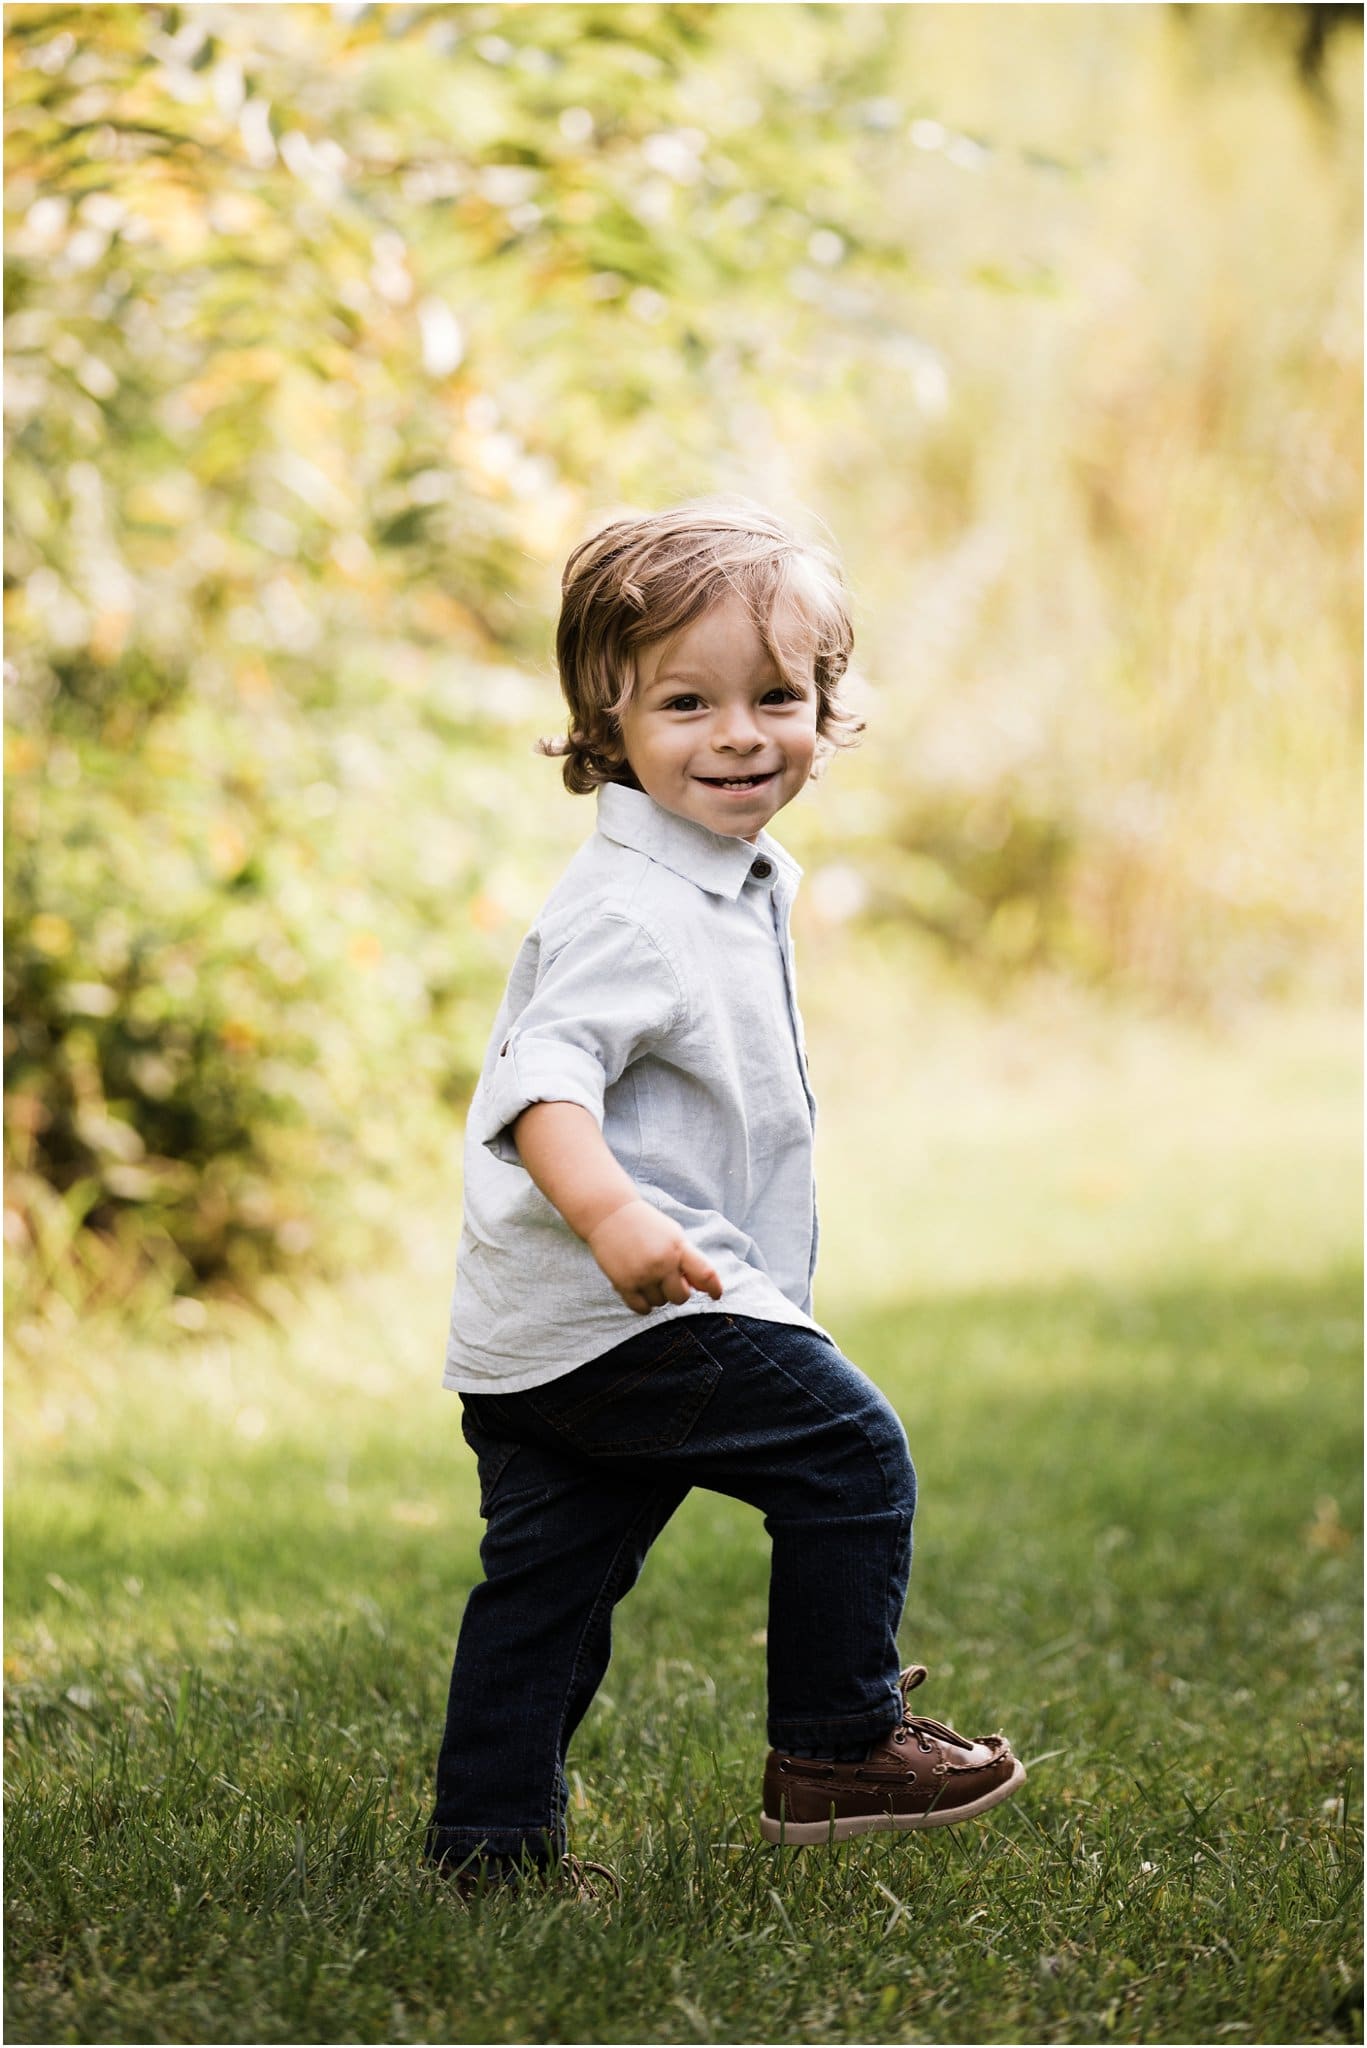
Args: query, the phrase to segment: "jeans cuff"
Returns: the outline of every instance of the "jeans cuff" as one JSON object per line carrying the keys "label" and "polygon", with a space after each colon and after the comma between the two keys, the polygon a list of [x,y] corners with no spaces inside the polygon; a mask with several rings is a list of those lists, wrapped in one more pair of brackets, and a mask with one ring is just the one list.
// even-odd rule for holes
{"label": "jeans cuff", "polygon": [[852,1748],[862,1741],[870,1745],[892,1732],[901,1719],[901,1699],[871,1709],[862,1715],[826,1718],[818,1717],[769,1717],[768,1738],[772,1748],[786,1752],[801,1749],[820,1756],[827,1756],[834,1750]]}

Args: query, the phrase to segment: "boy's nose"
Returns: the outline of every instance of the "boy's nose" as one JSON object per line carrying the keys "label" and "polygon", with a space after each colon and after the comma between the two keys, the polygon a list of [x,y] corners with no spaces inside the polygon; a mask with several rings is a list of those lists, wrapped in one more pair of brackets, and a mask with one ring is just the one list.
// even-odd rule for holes
{"label": "boy's nose", "polygon": [[732,714],[730,718],[719,721],[713,733],[713,747],[719,751],[752,752],[764,743],[749,714]]}

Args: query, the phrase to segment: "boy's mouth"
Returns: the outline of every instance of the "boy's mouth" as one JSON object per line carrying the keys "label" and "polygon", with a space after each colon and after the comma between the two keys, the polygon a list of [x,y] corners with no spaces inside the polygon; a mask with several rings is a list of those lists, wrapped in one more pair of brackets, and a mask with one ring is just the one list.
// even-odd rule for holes
{"label": "boy's mouth", "polygon": [[777,771],[770,771],[764,774],[735,778],[717,778],[695,777],[707,786],[719,789],[741,791],[752,790],[765,784],[773,779]]}

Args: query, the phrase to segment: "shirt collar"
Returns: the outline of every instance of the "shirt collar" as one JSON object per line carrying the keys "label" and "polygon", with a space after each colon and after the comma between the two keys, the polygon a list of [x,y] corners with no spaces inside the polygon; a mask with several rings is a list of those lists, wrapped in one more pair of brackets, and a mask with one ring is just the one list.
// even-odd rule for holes
{"label": "shirt collar", "polygon": [[597,793],[597,830],[606,838],[640,852],[708,892],[736,901],[754,863],[764,857],[795,886],[804,871],[788,852],[763,829],[754,844],[734,836],[720,834],[663,808],[644,792],[621,784],[600,784]]}

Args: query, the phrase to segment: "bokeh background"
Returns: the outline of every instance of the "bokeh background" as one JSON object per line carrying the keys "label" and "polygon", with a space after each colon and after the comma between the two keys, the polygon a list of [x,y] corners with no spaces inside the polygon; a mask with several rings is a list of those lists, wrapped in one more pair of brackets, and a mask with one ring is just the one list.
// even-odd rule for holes
{"label": "bokeh background", "polygon": [[[9,5],[6,11],[6,1699],[7,2037],[11,2040],[1361,2040],[1361,1579],[1361,10],[1348,6],[780,5]],[[620,1866],[628,1899],[612,1922],[535,1898],[460,1919],[416,1870],[452,1644],[481,1534],[473,1469],[439,1378],[460,1213],[461,1121],[518,941],[594,817],[531,743],[565,725],[551,657],[562,561],[609,516],[717,489],[748,491],[838,544],[849,570],[863,739],[776,822],[806,872],[793,922],[818,1115],[819,1315],[904,1416],[923,1486],[904,1650],[932,1668],[929,1712],[1013,1737],[1030,1782],[988,1825],[786,1859],[757,1844],[767,1546],[757,1516],[715,1495],[689,1497],[625,1607],[611,1674],[571,1753],[575,1846]]]}
{"label": "bokeh background", "polygon": [[560,565],[576,539],[615,512],[715,489],[749,490],[837,540],[855,591],[864,746],[783,820],[808,876],[801,936],[851,994],[872,960],[909,989],[1074,987],[1128,1008],[1227,1019],[1256,1005],[1352,1001],[1357,984],[1360,667],[1360,14],[1327,6],[16,6],[7,11],[7,1247],[26,1310],[162,1293],[261,1300],[262,1279],[352,1264],[401,1239],[418,1161],[445,1167],[518,935],[592,815],[529,744],[563,723],[551,654]]}

